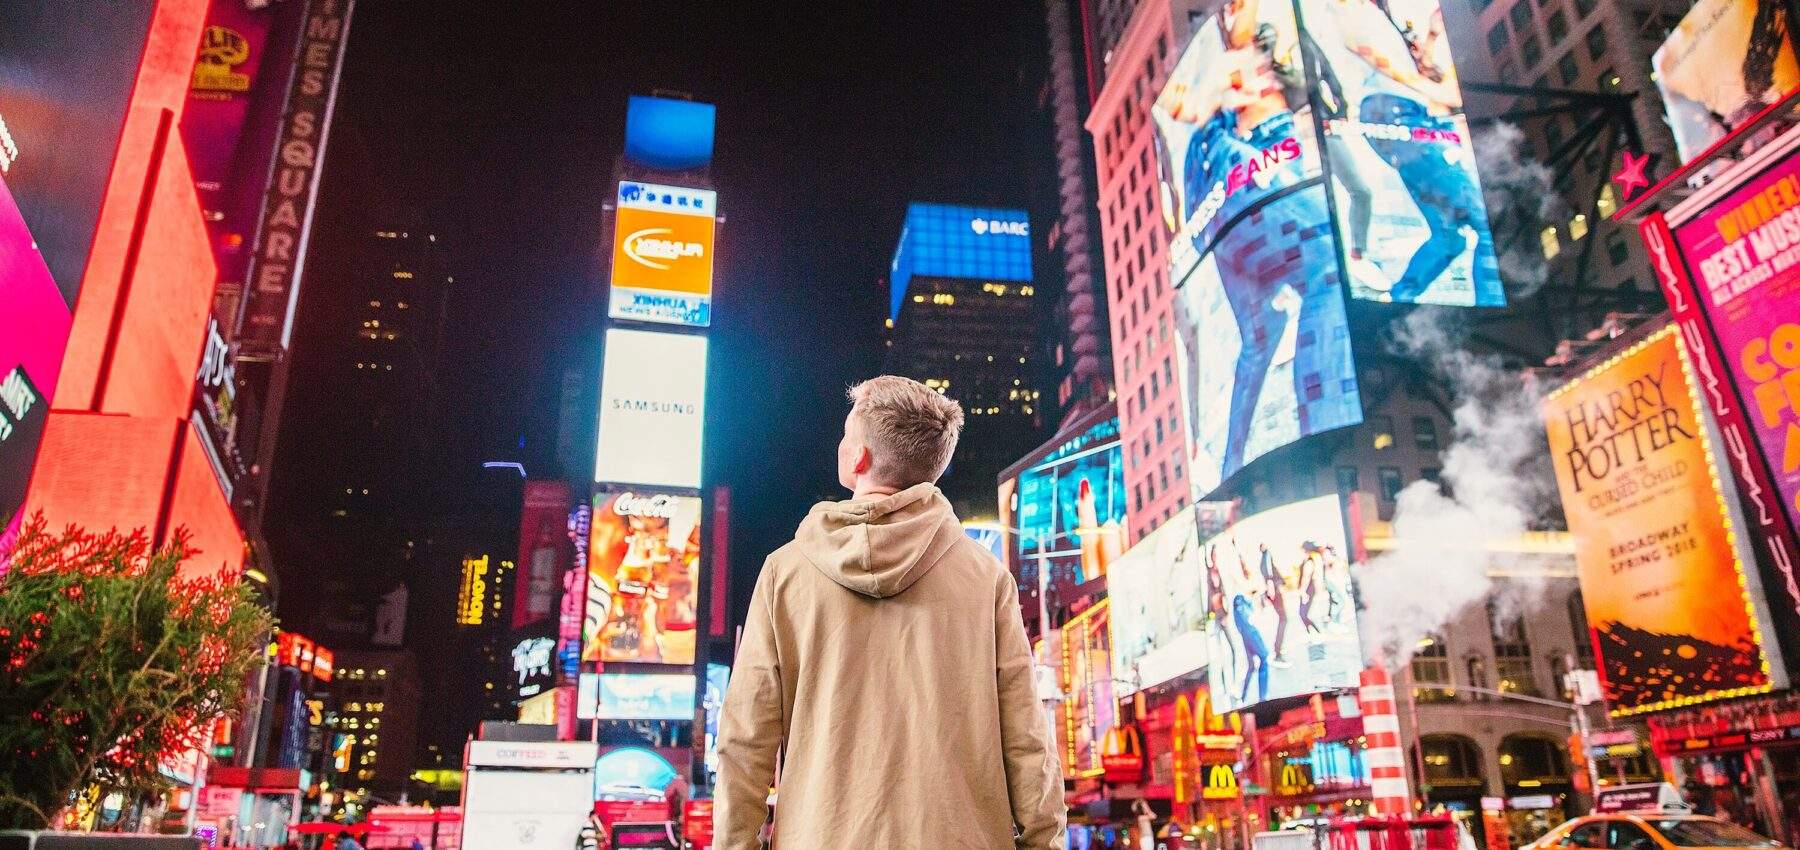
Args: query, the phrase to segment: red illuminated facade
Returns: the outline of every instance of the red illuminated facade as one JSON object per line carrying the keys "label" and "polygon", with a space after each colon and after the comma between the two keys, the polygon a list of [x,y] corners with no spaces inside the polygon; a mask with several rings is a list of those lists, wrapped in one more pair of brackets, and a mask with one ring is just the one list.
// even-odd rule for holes
{"label": "red illuminated facade", "polygon": [[72,522],[89,528],[145,528],[159,544],[184,527],[201,553],[186,569],[236,573],[243,568],[243,536],[188,417],[216,275],[205,226],[185,151],[177,132],[207,9],[206,0],[161,0],[153,16],[86,268],[56,396],[27,497],[27,512],[42,511],[52,528]]}

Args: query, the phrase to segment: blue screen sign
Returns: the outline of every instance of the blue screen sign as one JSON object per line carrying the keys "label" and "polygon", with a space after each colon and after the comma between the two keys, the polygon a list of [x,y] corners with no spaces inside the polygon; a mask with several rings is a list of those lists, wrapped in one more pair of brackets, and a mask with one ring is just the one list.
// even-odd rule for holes
{"label": "blue screen sign", "polygon": [[891,265],[890,318],[897,318],[906,292],[913,277],[959,278],[998,281],[1032,281],[1030,223],[1025,210],[936,204],[915,202],[909,205],[906,219]]}

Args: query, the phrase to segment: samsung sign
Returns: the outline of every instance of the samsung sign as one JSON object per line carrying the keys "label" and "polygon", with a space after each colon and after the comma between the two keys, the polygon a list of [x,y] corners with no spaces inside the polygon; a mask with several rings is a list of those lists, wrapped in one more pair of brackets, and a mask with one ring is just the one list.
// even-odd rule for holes
{"label": "samsung sign", "polygon": [[607,331],[601,384],[595,482],[700,488],[707,340],[703,336],[621,329]]}

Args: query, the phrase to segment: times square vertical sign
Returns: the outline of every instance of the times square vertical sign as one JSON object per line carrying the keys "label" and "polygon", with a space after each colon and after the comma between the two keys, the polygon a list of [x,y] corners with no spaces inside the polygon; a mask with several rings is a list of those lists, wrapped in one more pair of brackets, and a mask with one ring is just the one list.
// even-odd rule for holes
{"label": "times square vertical sign", "polygon": [[1639,225],[1653,265],[1685,344],[1693,356],[1701,402],[1710,410],[1722,434],[1724,455],[1741,494],[1748,533],[1759,555],[1775,569],[1770,599],[1787,598],[1790,616],[1800,612],[1800,587],[1794,529],[1800,522],[1800,155],[1800,131],[1794,131],[1751,155],[1709,186],[1665,212],[1652,213]]}

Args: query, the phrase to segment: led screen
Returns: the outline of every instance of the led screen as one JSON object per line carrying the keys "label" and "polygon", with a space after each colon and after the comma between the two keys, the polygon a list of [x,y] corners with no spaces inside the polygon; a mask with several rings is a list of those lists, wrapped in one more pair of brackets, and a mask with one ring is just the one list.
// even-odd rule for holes
{"label": "led screen", "polygon": [[1221,236],[1175,296],[1175,319],[1190,430],[1190,477],[1196,500],[1205,497],[1244,466],[1267,452],[1314,434],[1359,423],[1362,415],[1345,306],[1337,278],[1323,188],[1314,184],[1249,212]]}
{"label": "led screen", "polygon": [[664,171],[684,171],[706,167],[713,156],[716,109],[711,104],[649,96],[633,96],[628,99],[624,151],[626,158],[642,166]]}
{"label": "led screen", "polygon": [[1171,282],[1180,286],[1218,239],[1247,210],[1320,173],[1292,5],[1288,3],[1234,0],[1218,13],[1201,21],[1150,110],[1156,126],[1164,221],[1172,234],[1170,249]]}
{"label": "led screen", "polygon": [[1062,653],[1058,667],[1061,687],[1067,696],[1058,706],[1056,734],[1061,745],[1065,776],[1090,777],[1104,773],[1102,755],[1106,736],[1117,724],[1110,646],[1110,602],[1103,601],[1065,622],[1062,632]]}
{"label": "led screen", "polygon": [[1439,3],[1429,0],[1300,0],[1310,45],[1317,45],[1314,119],[1322,124],[1341,248],[1353,296],[1371,300],[1463,306],[1499,306],[1505,300],[1461,94]]}
{"label": "led screen", "polygon": [[1698,0],[1652,57],[1653,78],[1662,96],[1665,115],[1675,139],[1678,154],[1684,163],[1716,142],[1745,121],[1800,85],[1800,70],[1789,35],[1792,22],[1781,23],[1790,8],[1778,0]]}
{"label": "led screen", "polygon": [[641,747],[628,747],[607,751],[597,759],[594,768],[595,799],[603,801],[630,802],[663,802],[680,774],[668,760],[658,753]]}
{"label": "led screen", "polygon": [[604,720],[692,720],[695,712],[695,679],[692,675],[678,674],[601,673],[596,676],[594,690],[596,701],[592,716]]}
{"label": "led screen", "polygon": [[596,494],[589,537],[588,577],[582,660],[586,662],[642,662],[690,665],[694,662],[700,573],[701,499],[647,491],[624,491]]}
{"label": "led screen", "polygon": [[1210,659],[1208,678],[1215,710],[1229,712],[1268,700],[1356,686],[1363,665],[1348,559],[1344,554],[1347,539],[1337,495],[1328,495],[1294,503],[1243,518],[1201,543],[1192,567],[1203,571],[1205,657]]}
{"label": "led screen", "polygon": [[515,578],[511,628],[515,629],[550,620],[555,615],[559,584],[570,563],[567,518],[571,504],[571,493],[568,483],[557,481],[528,481],[524,483],[519,538],[520,547]]}
{"label": "led screen", "polygon": [[996,560],[1005,563],[1004,535],[1000,526],[996,523],[976,521],[964,521],[962,525],[965,535],[993,555]]}
{"label": "led screen", "polygon": [[1119,422],[1116,417],[1105,420],[1057,447],[1045,458],[1018,475],[1015,539],[1018,562],[1034,575],[1038,569],[1049,569],[1052,582],[1080,583],[1105,575],[1109,564],[1120,556],[1127,505],[1122,448],[1119,439]]}
{"label": "led screen", "polygon": [[1196,544],[1194,510],[1191,505],[1139,540],[1113,565],[1107,580],[1110,601],[1112,672],[1114,695],[1121,698],[1207,666],[1210,645],[1203,631],[1207,621]]}
{"label": "led screen", "polygon": [[717,210],[715,191],[626,181],[619,183],[613,248],[609,314],[612,318],[700,327],[709,326],[712,295],[714,235]]}
{"label": "led screen", "polygon": [[706,680],[702,704],[704,720],[704,764],[708,772],[715,774],[719,770],[717,748],[718,727],[730,676],[730,667],[710,662],[706,667]]}
{"label": "led screen", "polygon": [[1025,210],[916,203],[909,204],[906,220],[890,268],[890,319],[896,319],[912,277],[940,277],[1004,281],[1032,281],[1030,224]]}
{"label": "led screen", "polygon": [[607,331],[600,400],[595,481],[694,488],[700,487],[704,414],[707,341],[704,336],[653,332],[614,328]]}

